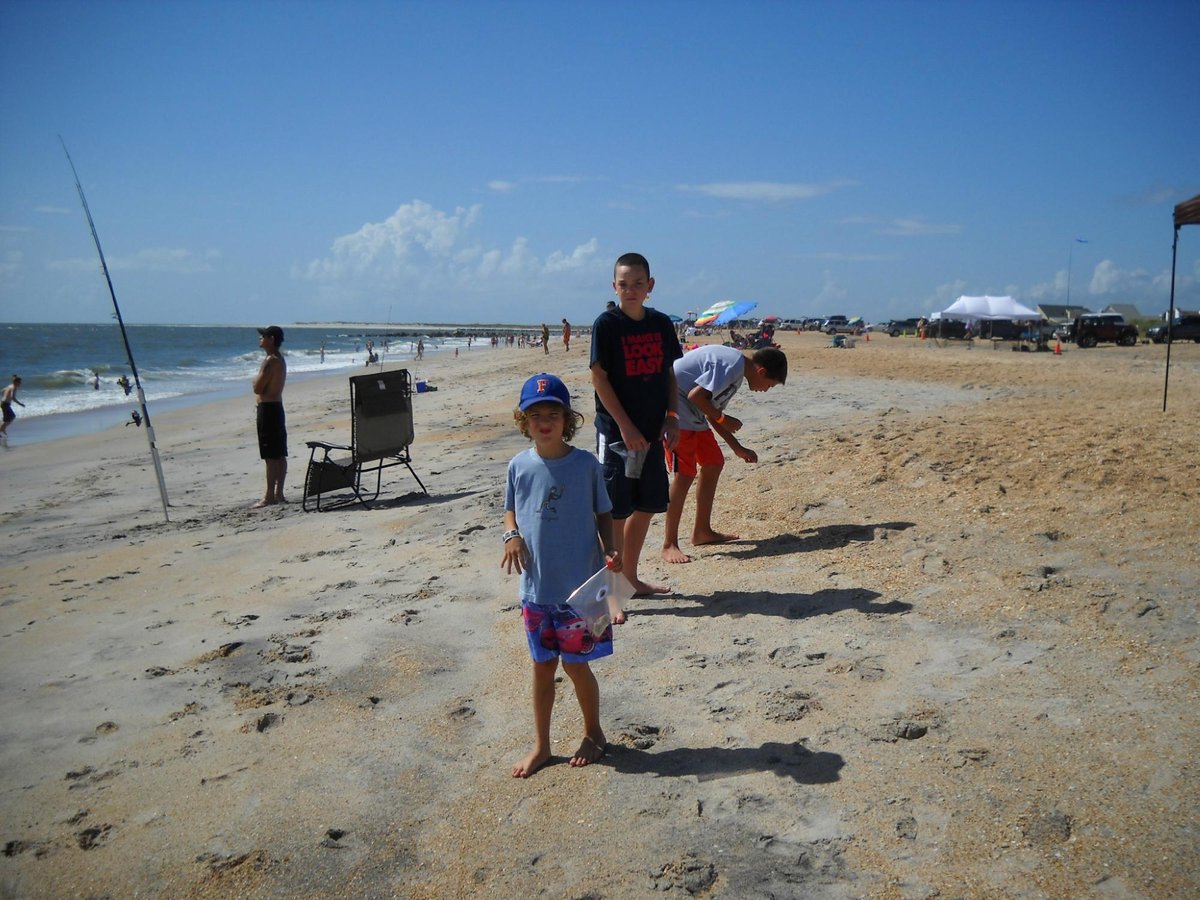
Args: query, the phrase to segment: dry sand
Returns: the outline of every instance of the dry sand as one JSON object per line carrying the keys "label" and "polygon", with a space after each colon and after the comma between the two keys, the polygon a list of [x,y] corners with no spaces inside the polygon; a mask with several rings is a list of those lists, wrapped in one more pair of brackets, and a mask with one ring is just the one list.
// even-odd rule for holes
{"label": "dry sand", "polygon": [[[671,597],[635,602],[612,657],[597,665],[609,755],[585,770],[564,765],[582,728],[568,681],[561,686],[554,724],[557,762],[524,782],[508,772],[532,741],[527,659],[512,579],[499,570],[504,465],[525,444],[510,420],[520,381],[548,364],[591,412],[584,340],[571,353],[482,349],[409,366],[440,389],[416,398],[415,467],[431,492],[425,497],[404,469],[392,469],[379,507],[304,514],[299,503],[252,512],[264,478],[253,436],[252,399],[154,417],[173,507],[165,524],[142,433],[129,428],[41,445],[15,447],[0,458],[5,509],[0,517],[0,897],[640,897],[654,894],[735,897],[1193,897],[1198,895],[1198,579],[1200,344],[1174,346],[1170,411],[1161,412],[1164,347],[1072,349],[1060,356],[880,337],[843,351],[814,334],[782,337],[792,365],[787,387],[733,401],[759,465],[728,460],[716,525],[742,534],[737,544],[698,549],[691,565],[661,563],[661,516],[652,527],[642,570],[675,586]],[[288,387],[292,498],[298,502],[308,439],[349,437],[344,376]]]}

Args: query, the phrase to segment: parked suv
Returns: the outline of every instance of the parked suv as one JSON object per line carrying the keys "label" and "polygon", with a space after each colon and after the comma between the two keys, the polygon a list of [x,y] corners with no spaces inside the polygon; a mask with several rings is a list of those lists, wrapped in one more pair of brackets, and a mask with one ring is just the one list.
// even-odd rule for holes
{"label": "parked suv", "polygon": [[[1174,323],[1170,333],[1172,340],[1192,340],[1200,344],[1200,316],[1184,316]],[[1151,326],[1147,332],[1147,336],[1155,343],[1162,343],[1166,341],[1168,336],[1168,328],[1166,324]]]}
{"label": "parked suv", "polygon": [[916,333],[920,319],[918,318],[905,318],[907,319],[892,320],[882,329],[891,336],[895,337],[908,332]]}
{"label": "parked suv", "polygon": [[862,319],[857,317],[848,321],[845,316],[834,316],[825,320],[822,324],[821,329],[825,334],[832,335],[840,333],[853,334],[857,335],[862,333],[864,323]]}
{"label": "parked suv", "polygon": [[926,333],[928,337],[936,339],[966,339],[969,324],[961,320],[940,318],[927,322]]}
{"label": "parked suv", "polygon": [[1090,348],[1101,342],[1111,342],[1123,346],[1134,346],[1137,342],[1139,333],[1136,326],[1126,323],[1122,316],[1115,314],[1091,314],[1078,317],[1074,320],[1073,335],[1075,341],[1080,348]]}

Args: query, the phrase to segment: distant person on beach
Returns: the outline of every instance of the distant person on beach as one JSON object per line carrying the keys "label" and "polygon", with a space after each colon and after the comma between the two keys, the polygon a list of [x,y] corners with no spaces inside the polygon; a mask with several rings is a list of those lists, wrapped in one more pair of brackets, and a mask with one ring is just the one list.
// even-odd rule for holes
{"label": "distant person on beach", "polygon": [[[584,721],[584,737],[569,762],[572,767],[588,766],[603,757],[607,744],[600,722],[598,685],[588,663],[613,653],[611,624],[596,639],[564,600],[607,563],[612,570],[621,571],[620,556],[614,544],[612,508],[597,458],[569,444],[584,418],[571,409],[568,389],[558,377],[542,372],[525,381],[514,418],[522,434],[533,442],[533,446],[514,457],[507,468],[502,568],[519,573],[522,617],[533,666],[532,694],[536,741],[533,750],[512,768],[512,777],[527,778],[549,762],[551,755],[550,726],[555,694],[555,677],[560,657],[564,670],[573,683]],[[625,621],[622,613],[613,617],[614,625]]]}
{"label": "distant person on beach", "polygon": [[121,386],[126,396],[129,396],[132,391],[132,385],[127,375],[122,375],[117,380],[117,384]]}
{"label": "distant person on beach", "polygon": [[570,324],[565,317],[562,320],[562,338],[564,345],[565,351],[569,352],[569,348],[572,330]]}
{"label": "distant person on beach", "polygon": [[0,412],[2,412],[2,424],[0,424],[0,446],[8,448],[7,430],[10,423],[15,420],[16,416],[11,404],[15,403],[23,408],[25,404],[17,399],[17,392],[22,383],[21,377],[14,374],[10,385],[6,386],[0,396]]}
{"label": "distant person on beach", "polygon": [[786,382],[787,358],[779,348],[769,347],[745,353],[728,346],[707,345],[688,352],[673,364],[678,389],[679,441],[675,451],[667,454],[667,469],[674,473],[666,519],[662,558],[669,563],[687,563],[691,560],[679,547],[679,528],[688,492],[699,474],[695,522],[692,533],[692,544],[696,546],[737,540],[738,535],[720,533],[713,528],[711,518],[719,480],[725,460],[712,432],[716,431],[739,458],[748,463],[756,463],[759,459],[754,451],[744,447],[734,435],[742,428],[742,422],[723,412],[743,381],[755,392],[763,392]]}
{"label": "distant person on beach", "polygon": [[416,359],[421,360],[423,359],[424,347],[423,339],[418,339],[416,347]]}
{"label": "distant person on beach", "polygon": [[[652,517],[669,509],[669,487],[663,451],[673,452],[679,439],[676,384],[673,363],[683,355],[672,323],[666,315],[644,305],[655,284],[645,257],[634,252],[621,256],[615,263],[613,287],[620,304],[596,318],[592,331],[590,367],[595,395],[598,450],[617,523],[616,540],[625,573],[639,597],[669,592],[669,588],[645,582],[638,577],[638,563]],[[621,442],[628,453],[646,452],[639,476],[626,476],[624,459],[609,446]]]}
{"label": "distant person on beach", "polygon": [[283,491],[287,468],[286,424],[282,398],[287,372],[286,363],[279,350],[284,338],[283,330],[278,326],[274,325],[258,329],[260,336],[260,347],[267,353],[253,384],[253,390],[257,398],[257,428],[260,456],[265,461],[266,479],[266,491],[263,498],[253,505],[253,509],[286,502]]}
{"label": "distant person on beach", "polygon": [[550,334],[548,326],[544,323],[542,323],[542,343],[544,350],[544,354],[548,356],[549,350],[549,340]]}

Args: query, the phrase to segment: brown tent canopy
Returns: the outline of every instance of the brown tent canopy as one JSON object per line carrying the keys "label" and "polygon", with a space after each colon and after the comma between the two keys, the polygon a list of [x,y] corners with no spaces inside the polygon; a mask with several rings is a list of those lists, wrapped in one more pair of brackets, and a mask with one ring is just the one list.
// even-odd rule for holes
{"label": "brown tent canopy", "polygon": [[1171,331],[1175,314],[1175,281],[1177,250],[1180,228],[1184,225],[1200,225],[1200,194],[1188,200],[1184,201],[1174,206],[1174,230],[1175,238],[1173,243],[1170,291],[1170,303],[1167,321],[1167,346],[1163,401],[1163,413],[1167,411],[1167,404],[1172,338]]}

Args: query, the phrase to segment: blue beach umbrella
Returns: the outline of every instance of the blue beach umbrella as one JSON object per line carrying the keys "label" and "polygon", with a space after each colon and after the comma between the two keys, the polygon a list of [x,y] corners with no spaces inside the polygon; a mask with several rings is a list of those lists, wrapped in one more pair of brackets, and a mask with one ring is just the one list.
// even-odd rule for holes
{"label": "blue beach umbrella", "polygon": [[696,320],[696,325],[718,327],[743,316],[757,307],[757,302],[751,301],[730,301],[726,300],[712,305]]}

